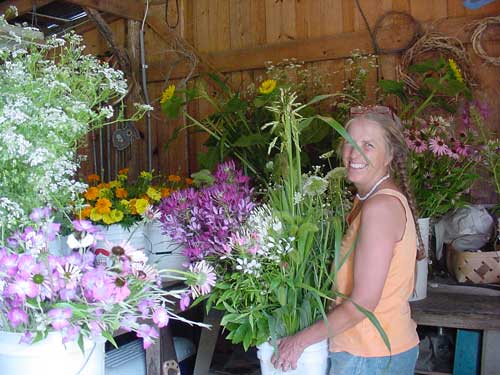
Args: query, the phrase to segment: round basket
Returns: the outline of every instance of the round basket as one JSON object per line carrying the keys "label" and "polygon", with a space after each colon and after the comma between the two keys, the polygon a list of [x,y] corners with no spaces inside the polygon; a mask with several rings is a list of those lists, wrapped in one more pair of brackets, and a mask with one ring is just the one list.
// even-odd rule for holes
{"label": "round basket", "polygon": [[495,283],[500,285],[500,251],[472,252],[474,251],[457,251],[450,245],[447,246],[448,256],[448,268],[450,272],[453,272],[458,282],[471,282],[477,284]]}

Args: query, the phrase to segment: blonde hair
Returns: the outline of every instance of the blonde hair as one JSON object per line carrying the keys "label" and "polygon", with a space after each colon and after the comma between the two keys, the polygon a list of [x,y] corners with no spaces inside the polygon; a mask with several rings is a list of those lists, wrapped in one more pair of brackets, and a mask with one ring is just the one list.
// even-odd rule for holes
{"label": "blonde hair", "polygon": [[414,196],[410,186],[407,168],[408,154],[408,150],[403,132],[403,127],[400,119],[393,113],[380,113],[368,110],[364,113],[350,118],[345,126],[346,130],[355,120],[364,119],[374,122],[380,126],[383,131],[385,143],[388,151],[392,158],[389,167],[389,173],[396,178],[400,188],[407,199],[410,208],[415,222],[418,242],[417,247],[417,260],[425,258],[425,251],[419,226],[418,226],[416,214],[416,205]]}

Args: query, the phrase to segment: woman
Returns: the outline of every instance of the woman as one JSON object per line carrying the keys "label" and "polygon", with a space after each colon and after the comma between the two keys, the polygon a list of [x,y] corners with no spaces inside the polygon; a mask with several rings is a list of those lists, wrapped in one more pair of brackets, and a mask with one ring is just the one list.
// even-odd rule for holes
{"label": "woman", "polygon": [[[357,374],[364,375],[400,375],[413,374],[418,352],[418,337],[415,324],[411,318],[408,300],[413,291],[418,229],[415,225],[414,204],[409,188],[406,170],[406,158],[407,150],[400,121],[388,107],[376,106],[351,108],[351,118],[346,125],[349,134],[363,152],[364,156],[347,142],[343,145],[342,156],[348,179],[356,186],[358,192],[353,209],[348,218],[349,227],[342,244],[342,255],[354,246],[354,250],[337,274],[337,290],[346,295],[350,296],[350,300],[338,300],[336,307],[328,313],[328,323],[321,321],[293,336],[280,340],[277,353],[272,359],[275,367],[283,370],[294,369],[298,358],[306,347],[329,337],[331,375]],[[376,328],[355,306],[351,301],[374,313],[389,339],[390,351],[386,346]],[[399,186],[393,178],[394,174],[398,176]]]}

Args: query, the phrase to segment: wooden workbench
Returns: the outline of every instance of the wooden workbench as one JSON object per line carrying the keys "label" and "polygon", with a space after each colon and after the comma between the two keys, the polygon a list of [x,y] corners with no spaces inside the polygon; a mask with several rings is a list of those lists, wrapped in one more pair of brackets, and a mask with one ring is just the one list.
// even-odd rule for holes
{"label": "wooden workbench", "polygon": [[[428,287],[428,297],[420,301],[411,302],[412,318],[420,325],[456,328],[460,330],[478,330],[483,331],[482,342],[481,375],[500,375],[500,357],[498,353],[498,345],[500,345],[500,292],[493,290],[483,289],[476,287],[440,285],[436,287]],[[473,371],[461,372],[454,369],[454,374],[473,373]]]}

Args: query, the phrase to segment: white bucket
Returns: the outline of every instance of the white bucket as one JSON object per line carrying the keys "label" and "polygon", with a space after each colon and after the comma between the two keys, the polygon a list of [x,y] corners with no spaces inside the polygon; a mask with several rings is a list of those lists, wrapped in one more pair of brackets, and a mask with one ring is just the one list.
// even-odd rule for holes
{"label": "white bucket", "polygon": [[105,362],[104,361],[104,338],[99,342],[84,339],[84,345],[85,351],[83,354],[76,342],[72,342],[65,345],[61,343],[62,338],[60,334],[55,332],[49,334],[47,338],[41,341],[31,345],[18,343],[23,334],[19,333],[4,332],[0,332],[0,374],[5,375],[36,375],[40,374],[61,375],[104,375]]}
{"label": "white bucket", "polygon": [[107,227],[103,226],[99,226],[100,230],[104,237],[104,240],[97,241],[96,248],[101,248],[105,249],[109,251],[106,241],[114,245],[126,241],[133,247],[138,250],[144,250],[145,246],[144,241],[144,227],[142,224],[138,224],[134,225],[129,228],[125,228],[118,224],[114,224]]}
{"label": "white bucket", "polygon": [[328,368],[328,348],[327,339],[306,348],[298,360],[296,369],[284,372],[275,368],[271,362],[271,358],[274,352],[273,346],[266,342],[256,347],[258,348],[257,355],[260,361],[262,375],[325,375]]}
{"label": "white bucket", "polygon": [[167,269],[185,270],[184,264],[188,264],[189,260],[183,253],[183,247],[174,241],[167,235],[162,233],[161,223],[158,220],[145,225],[144,232],[144,237],[145,251],[149,258],[149,263],[154,264],[158,270]]}
{"label": "white bucket", "polygon": [[415,271],[415,284],[413,293],[409,300],[410,301],[416,301],[421,300],[427,297],[428,264],[429,244],[429,238],[430,218],[421,218],[417,220],[420,231],[425,251],[425,258],[416,262]]}

